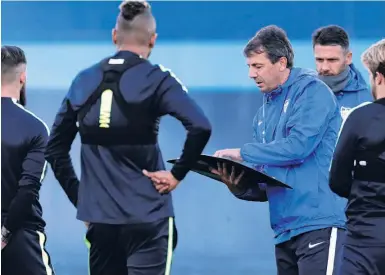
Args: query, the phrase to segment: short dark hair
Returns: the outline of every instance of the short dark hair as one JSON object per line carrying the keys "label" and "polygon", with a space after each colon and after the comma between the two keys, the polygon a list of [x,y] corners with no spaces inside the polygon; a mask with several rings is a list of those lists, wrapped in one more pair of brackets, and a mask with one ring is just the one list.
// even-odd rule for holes
{"label": "short dark hair", "polygon": [[292,68],[294,61],[294,51],[285,31],[277,26],[273,25],[269,25],[259,30],[256,34],[248,43],[244,49],[244,56],[249,57],[255,53],[260,54],[264,52],[267,54],[269,60],[274,64],[282,57],[285,57],[287,60],[287,68]]}
{"label": "short dark hair", "polygon": [[342,27],[335,25],[330,25],[328,26],[322,27],[314,31],[313,35],[312,36],[313,48],[317,45],[326,46],[337,45],[341,46],[344,50],[348,50],[349,48],[349,37],[347,33]]}
{"label": "short dark hair", "polygon": [[27,64],[26,57],[24,51],[20,48],[16,46],[2,46],[1,49],[1,75],[2,81],[9,81],[13,79],[14,70],[20,65],[23,64]]}

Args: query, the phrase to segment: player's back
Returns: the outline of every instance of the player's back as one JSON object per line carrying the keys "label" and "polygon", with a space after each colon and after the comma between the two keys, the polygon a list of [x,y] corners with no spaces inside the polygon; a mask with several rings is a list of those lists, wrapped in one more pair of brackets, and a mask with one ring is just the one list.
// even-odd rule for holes
{"label": "player's back", "polygon": [[[379,230],[377,236],[384,236],[382,229],[385,225],[385,99],[381,99],[357,109],[350,115],[351,119],[355,121],[354,125],[356,138],[356,149],[354,153],[355,158],[354,179],[350,193],[349,200],[346,211],[348,218],[348,227],[362,238],[369,238],[373,235],[373,231]],[[382,244],[385,244],[385,237],[382,237]],[[375,242],[380,241],[376,238]]]}
{"label": "player's back", "polygon": [[[33,159],[34,154],[40,154],[36,150],[35,144],[42,143],[44,146],[48,136],[48,129],[45,124],[41,120],[18,104],[13,98],[3,97],[1,99],[1,190],[2,212],[2,225],[8,217],[9,210],[17,192],[21,192],[21,187],[38,190],[40,187],[40,181],[44,175],[46,166],[42,167],[36,165],[38,161]],[[32,205],[32,209],[27,209],[27,215],[22,222],[22,226],[30,228],[34,230],[43,230],[45,223],[42,217],[42,209],[39,200],[38,194],[35,194]],[[44,153],[42,150],[40,158],[44,161]],[[42,172],[40,168],[44,168]]]}
{"label": "player's back", "polygon": [[[174,112],[177,117],[180,110],[173,111],[171,105],[176,106],[171,101],[180,100],[179,108],[185,108],[184,112],[188,114],[197,110],[189,110],[191,104],[184,105],[186,95],[180,93],[181,86],[177,79],[161,67],[153,65],[149,62],[130,52],[123,51],[80,73],[74,83],[68,96],[71,107],[77,114],[79,131],[81,139],[81,177],[79,189],[78,207],[78,218],[82,220],[97,223],[123,224],[151,222],[174,215],[171,194],[161,194],[155,189],[151,180],[143,175],[142,170],[155,171],[164,170],[164,164],[157,140],[160,117],[165,114]],[[202,125],[203,130],[210,127],[203,114],[195,124]],[[189,121],[179,116],[183,123],[189,126]],[[209,135],[203,143],[207,142]]]}

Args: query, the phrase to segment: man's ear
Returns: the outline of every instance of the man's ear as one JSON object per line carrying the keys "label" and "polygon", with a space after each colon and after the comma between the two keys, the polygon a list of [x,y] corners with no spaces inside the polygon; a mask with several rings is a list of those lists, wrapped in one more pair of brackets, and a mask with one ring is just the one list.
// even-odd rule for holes
{"label": "man's ear", "polygon": [[115,28],[113,28],[111,33],[112,37],[112,41],[114,45],[117,45],[117,32]]}
{"label": "man's ear", "polygon": [[24,85],[26,81],[26,72],[22,72],[20,75],[20,84]]}
{"label": "man's ear", "polygon": [[149,47],[152,48],[150,49],[154,48],[158,34],[156,33],[155,33],[151,36],[150,41]]}
{"label": "man's ear", "polygon": [[352,53],[350,50],[347,54],[346,59],[346,65],[351,65],[352,63]]}
{"label": "man's ear", "polygon": [[384,85],[385,83],[385,76],[379,72],[376,72],[376,74],[374,80],[375,84],[378,85]]}
{"label": "man's ear", "polygon": [[286,57],[281,57],[278,62],[279,62],[279,71],[283,72],[284,71],[286,70],[288,61]]}

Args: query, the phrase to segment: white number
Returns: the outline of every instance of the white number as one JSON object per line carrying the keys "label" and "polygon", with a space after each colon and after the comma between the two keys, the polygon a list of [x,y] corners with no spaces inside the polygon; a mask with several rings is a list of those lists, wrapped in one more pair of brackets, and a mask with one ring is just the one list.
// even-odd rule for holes
{"label": "white number", "polygon": [[99,121],[99,127],[102,128],[109,128],[110,126],[110,122],[112,105],[113,91],[109,89],[108,89],[104,91],[103,92],[101,96],[100,110]]}

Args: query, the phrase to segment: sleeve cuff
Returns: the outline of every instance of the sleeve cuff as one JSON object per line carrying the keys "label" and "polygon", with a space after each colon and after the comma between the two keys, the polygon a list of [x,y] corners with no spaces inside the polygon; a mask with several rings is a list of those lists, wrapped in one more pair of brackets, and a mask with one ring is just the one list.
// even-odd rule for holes
{"label": "sleeve cuff", "polygon": [[246,147],[247,144],[246,144],[242,146],[240,150],[240,154],[242,159],[247,162],[252,162],[248,156],[247,152]]}
{"label": "sleeve cuff", "polygon": [[182,181],[186,176],[189,171],[189,169],[182,166],[175,164],[171,170],[171,174],[179,181]]}

